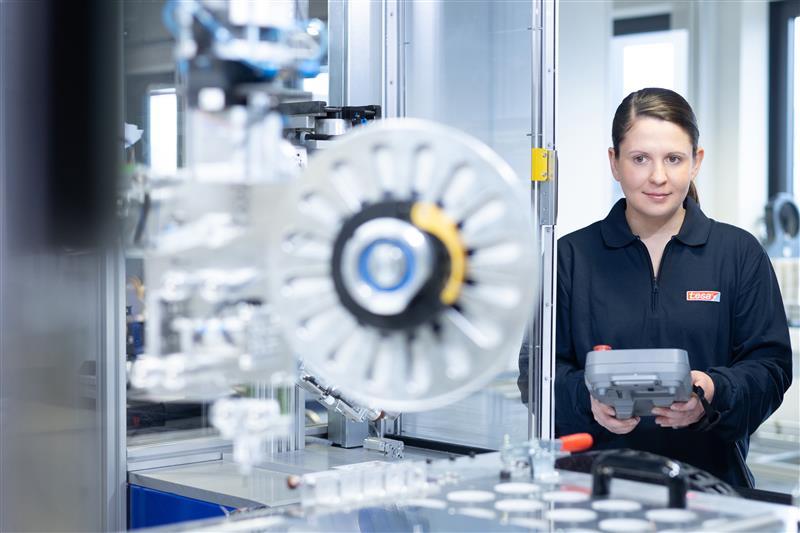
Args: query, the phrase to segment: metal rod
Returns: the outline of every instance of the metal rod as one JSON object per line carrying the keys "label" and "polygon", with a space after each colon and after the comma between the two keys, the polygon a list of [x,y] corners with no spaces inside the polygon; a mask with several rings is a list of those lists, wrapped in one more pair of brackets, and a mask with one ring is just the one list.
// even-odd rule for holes
{"label": "metal rod", "polygon": [[[529,383],[529,438],[544,439],[552,438],[554,433],[553,421],[554,417],[553,390],[555,359],[555,320],[556,250],[555,227],[557,211],[557,190],[556,177],[554,172],[547,181],[533,183],[531,191],[531,203],[540,241],[539,293],[532,323],[529,329],[528,375]],[[555,126],[556,88],[557,0],[534,0],[531,26],[532,41],[531,148],[545,148],[555,151]]]}

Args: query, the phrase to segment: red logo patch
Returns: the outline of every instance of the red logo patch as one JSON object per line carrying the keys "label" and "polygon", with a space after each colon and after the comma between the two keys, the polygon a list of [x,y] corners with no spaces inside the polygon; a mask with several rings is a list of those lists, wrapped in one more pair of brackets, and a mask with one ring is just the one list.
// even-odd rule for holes
{"label": "red logo patch", "polygon": [[718,291],[686,291],[686,301],[691,301],[720,302],[720,297],[721,293]]}

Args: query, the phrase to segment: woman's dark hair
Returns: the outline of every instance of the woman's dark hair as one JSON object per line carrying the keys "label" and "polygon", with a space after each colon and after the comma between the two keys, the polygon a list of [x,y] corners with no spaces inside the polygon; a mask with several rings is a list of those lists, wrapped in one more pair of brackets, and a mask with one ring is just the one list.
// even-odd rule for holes
{"label": "woman's dark hair", "polygon": [[[616,158],[619,159],[619,147],[625,136],[632,126],[635,119],[639,117],[650,117],[670,122],[677,125],[689,135],[692,145],[692,157],[695,158],[698,149],[699,131],[695,115],[689,103],[679,94],[671,90],[660,88],[645,88],[638,91],[633,92],[623,99],[616,111],[612,125],[612,140]],[[699,202],[697,191],[693,180],[689,187],[688,196]]]}

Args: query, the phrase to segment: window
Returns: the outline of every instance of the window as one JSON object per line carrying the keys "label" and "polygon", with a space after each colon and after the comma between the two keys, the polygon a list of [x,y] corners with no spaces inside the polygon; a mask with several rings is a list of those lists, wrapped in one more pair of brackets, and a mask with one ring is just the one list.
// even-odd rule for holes
{"label": "window", "polygon": [[174,88],[150,90],[148,98],[148,128],[149,150],[149,161],[151,169],[158,174],[168,174],[176,172],[178,164],[178,104],[176,92]]}
{"label": "window", "polygon": [[612,64],[612,95],[615,109],[624,96],[636,90],[646,87],[661,87],[674,90],[686,97],[688,85],[687,75],[688,71],[688,30],[672,30],[615,36],[612,40],[611,60]]}
{"label": "window", "polygon": [[770,94],[769,111],[770,115],[769,134],[769,194],[770,198],[782,192],[797,194],[800,190],[800,0],[783,0],[770,4]]}

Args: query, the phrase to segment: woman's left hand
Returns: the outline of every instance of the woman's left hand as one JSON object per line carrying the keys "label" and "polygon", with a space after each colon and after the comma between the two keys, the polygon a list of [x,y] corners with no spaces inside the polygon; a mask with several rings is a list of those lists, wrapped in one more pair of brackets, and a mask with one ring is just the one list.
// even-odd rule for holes
{"label": "woman's left hand", "polygon": [[[675,402],[668,408],[653,408],[652,413],[656,415],[655,423],[662,427],[680,428],[688,426],[700,420],[704,414],[704,409],[696,394],[693,393],[690,399],[685,402]],[[714,385],[712,380],[708,374],[698,371],[691,371],[692,384],[700,386],[703,390],[705,399],[709,402],[713,399],[714,391]]]}

